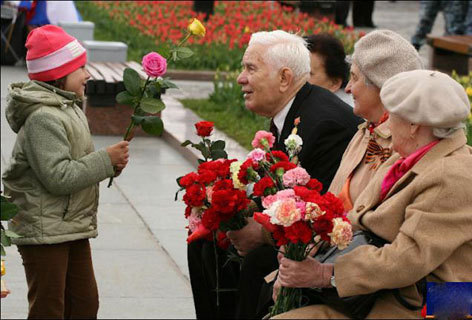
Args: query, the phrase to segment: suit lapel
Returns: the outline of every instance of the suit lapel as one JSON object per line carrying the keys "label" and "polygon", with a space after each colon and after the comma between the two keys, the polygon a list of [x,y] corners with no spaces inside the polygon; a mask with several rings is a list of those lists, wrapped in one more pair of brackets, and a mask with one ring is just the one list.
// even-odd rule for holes
{"label": "suit lapel", "polygon": [[299,112],[302,105],[304,101],[309,94],[311,89],[308,81],[297,93],[290,109],[285,119],[282,131],[277,145],[280,150],[285,150],[284,144],[284,140],[289,136],[294,126],[294,120],[299,116]]}

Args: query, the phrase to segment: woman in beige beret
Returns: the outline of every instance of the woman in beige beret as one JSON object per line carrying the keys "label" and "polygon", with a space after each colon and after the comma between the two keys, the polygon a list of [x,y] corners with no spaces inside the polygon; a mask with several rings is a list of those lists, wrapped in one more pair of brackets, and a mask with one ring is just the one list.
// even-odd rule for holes
{"label": "woman in beige beret", "polygon": [[[382,103],[390,114],[388,124],[392,135],[393,149],[399,153],[400,159],[389,158],[378,170],[364,191],[360,194],[348,216],[355,229],[369,230],[390,243],[380,248],[370,245],[361,246],[338,258],[334,264],[323,264],[310,257],[300,262],[282,258],[277,283],[285,287],[320,288],[335,287],[340,297],[367,294],[384,289],[398,289],[401,296],[411,305],[421,306],[423,299],[414,283],[425,277],[427,281],[444,282],[471,282],[472,248],[472,177],[472,148],[466,145],[463,121],[469,116],[470,104],[464,89],[448,75],[435,71],[417,70],[398,74],[385,82],[380,93]],[[381,292],[367,318],[421,318],[420,310],[412,311],[401,305],[389,290]],[[343,314],[325,305],[311,305],[276,316],[276,318],[347,318]]]}

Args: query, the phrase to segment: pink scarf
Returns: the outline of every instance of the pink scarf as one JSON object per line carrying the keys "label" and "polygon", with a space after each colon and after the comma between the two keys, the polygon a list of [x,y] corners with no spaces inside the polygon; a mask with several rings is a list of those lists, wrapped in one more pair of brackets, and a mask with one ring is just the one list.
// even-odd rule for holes
{"label": "pink scarf", "polygon": [[401,158],[397,160],[389,170],[385,176],[381,186],[381,191],[380,200],[383,201],[388,193],[395,183],[399,180],[432,148],[440,141],[436,140],[417,150],[406,158]]}

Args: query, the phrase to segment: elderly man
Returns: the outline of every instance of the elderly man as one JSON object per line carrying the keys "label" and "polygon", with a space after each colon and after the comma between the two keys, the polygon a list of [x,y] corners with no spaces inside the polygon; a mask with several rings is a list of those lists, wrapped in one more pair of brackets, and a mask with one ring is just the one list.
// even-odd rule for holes
{"label": "elderly man", "polygon": [[[284,150],[284,141],[290,133],[294,125],[294,120],[299,117],[301,121],[298,127],[298,133],[305,143],[299,157],[301,164],[311,176],[321,181],[326,191],[338,167],[345,148],[356,131],[361,120],[354,115],[351,108],[330,91],[308,83],[310,68],[310,54],[302,37],[278,30],[270,32],[260,32],[253,34],[242,61],[243,70],[237,79],[244,93],[246,108],[258,114],[272,119],[271,130],[277,138],[275,148]],[[220,316],[231,316],[230,312],[241,318],[252,318],[256,316],[257,299],[266,274],[277,268],[276,252],[273,248],[270,237],[257,222],[249,217],[247,226],[240,230],[228,232],[228,236],[240,255],[244,257],[238,282],[238,270],[230,272],[227,265],[220,273],[220,279],[227,282],[229,278],[237,280],[233,285],[240,290],[238,307],[234,310],[236,301],[225,292],[220,297]],[[214,273],[214,270],[201,270],[201,265],[215,259],[208,254],[214,251],[206,249],[211,243],[210,243],[189,245],[189,267],[194,299],[198,317],[215,317],[207,311],[211,303],[201,297],[206,294],[202,288],[214,288],[214,282],[209,286],[201,280],[204,274]],[[226,309],[221,314],[221,308]]]}

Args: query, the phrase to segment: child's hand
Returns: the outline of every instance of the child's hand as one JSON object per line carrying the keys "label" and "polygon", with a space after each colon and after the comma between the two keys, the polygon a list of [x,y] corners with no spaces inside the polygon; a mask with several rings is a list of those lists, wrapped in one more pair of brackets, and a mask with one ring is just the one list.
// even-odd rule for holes
{"label": "child's hand", "polygon": [[106,148],[106,152],[107,151],[109,155],[113,166],[119,171],[123,170],[126,166],[128,162],[129,156],[129,142],[127,141],[122,141],[118,143],[110,146]]}

